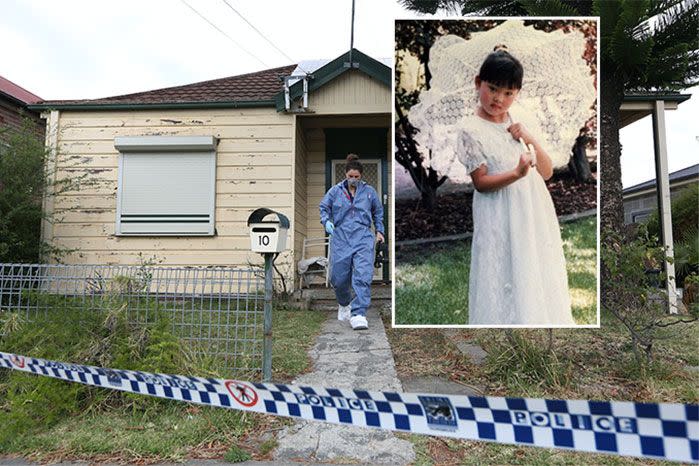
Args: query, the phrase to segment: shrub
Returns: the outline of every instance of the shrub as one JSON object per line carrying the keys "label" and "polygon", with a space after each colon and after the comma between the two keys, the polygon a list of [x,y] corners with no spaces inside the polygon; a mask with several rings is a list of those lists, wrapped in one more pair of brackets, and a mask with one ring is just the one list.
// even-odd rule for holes
{"label": "shrub", "polygon": [[[694,183],[682,189],[671,201],[672,221],[672,229],[675,263],[676,282],[681,285],[686,277],[694,272],[699,272],[699,210],[697,206],[699,202],[699,183]],[[656,209],[646,223],[648,233],[652,236],[660,237],[659,213]]]}
{"label": "shrub", "polygon": [[[610,277],[606,292],[601,301],[603,307],[622,323],[629,333],[633,352],[642,375],[653,361],[653,350],[655,342],[661,338],[673,338],[673,333],[667,330],[674,325],[695,321],[696,317],[689,318],[668,314],[665,309],[667,298],[665,291],[656,286],[657,277],[650,276],[647,272],[666,259],[664,248],[658,246],[657,238],[649,236],[643,227],[638,234],[622,234],[612,231],[603,232],[606,239],[601,248],[601,261],[606,270],[604,276]],[[665,280],[661,273],[660,280]]]}
{"label": "shrub", "polygon": [[19,131],[4,127],[0,128],[0,138],[3,142],[0,146],[0,262],[37,262],[40,252],[40,237],[42,213],[42,200],[45,189],[45,174],[44,165],[46,154],[43,143],[37,134],[34,123],[30,119],[25,119]]}

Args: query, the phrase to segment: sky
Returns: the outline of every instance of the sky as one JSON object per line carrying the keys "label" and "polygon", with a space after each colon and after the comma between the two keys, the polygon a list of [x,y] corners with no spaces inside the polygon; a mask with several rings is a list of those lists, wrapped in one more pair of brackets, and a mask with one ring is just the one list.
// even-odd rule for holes
{"label": "sky", "polygon": [[[97,98],[185,84],[258,71],[313,59],[333,59],[350,49],[351,0],[226,0],[169,0],[2,0],[0,19],[0,75],[47,100]],[[375,58],[393,57],[393,18],[410,18],[418,16],[404,10],[396,0],[356,0],[354,47]],[[699,151],[699,91],[695,88],[686,92],[697,94],[675,111],[667,112],[669,169],[673,171],[697,163]],[[622,180],[625,187],[653,178],[654,172],[650,117],[621,130],[621,140],[626,154],[622,158]],[[275,49],[239,16],[234,8],[283,53]],[[220,32],[190,8],[187,3],[226,34]]]}
{"label": "sky", "polygon": [[[670,173],[695,164],[699,163],[699,85],[695,87],[681,91],[682,94],[691,94],[692,98],[679,105],[678,109],[665,111],[665,119],[667,135],[668,169]],[[625,188],[655,178],[655,169],[653,145],[653,133],[652,118],[648,116],[620,130],[620,141],[622,145],[622,183]]]}

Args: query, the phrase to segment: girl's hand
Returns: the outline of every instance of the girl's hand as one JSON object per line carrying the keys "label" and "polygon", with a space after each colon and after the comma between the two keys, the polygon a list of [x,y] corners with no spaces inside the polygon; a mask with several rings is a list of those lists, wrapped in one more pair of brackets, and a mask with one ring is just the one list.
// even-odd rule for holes
{"label": "girl's hand", "polygon": [[515,123],[509,126],[507,130],[512,136],[515,140],[519,141],[520,138],[522,138],[526,144],[534,144],[535,140],[523,124],[519,123]]}
{"label": "girl's hand", "polygon": [[522,178],[527,175],[528,172],[531,165],[530,157],[528,153],[524,153],[520,155],[518,164],[514,171],[518,178]]}

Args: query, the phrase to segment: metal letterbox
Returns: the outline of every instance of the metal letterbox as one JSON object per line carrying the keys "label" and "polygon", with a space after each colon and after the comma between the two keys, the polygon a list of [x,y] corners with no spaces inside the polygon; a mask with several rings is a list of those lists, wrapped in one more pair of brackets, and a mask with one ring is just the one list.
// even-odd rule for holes
{"label": "metal letterbox", "polygon": [[[290,222],[286,216],[267,208],[258,208],[248,217],[248,225],[250,232],[251,248],[252,252],[269,253],[283,252],[286,248],[286,244]],[[276,219],[264,221],[264,218],[271,215],[275,215]]]}

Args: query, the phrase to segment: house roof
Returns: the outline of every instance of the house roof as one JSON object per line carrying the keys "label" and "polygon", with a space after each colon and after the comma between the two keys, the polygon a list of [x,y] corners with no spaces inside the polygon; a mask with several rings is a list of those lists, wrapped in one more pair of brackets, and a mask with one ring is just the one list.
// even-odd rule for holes
{"label": "house roof", "polygon": [[[682,181],[688,179],[696,178],[699,179],[699,164],[696,164],[674,172],[669,174],[669,181],[670,183]],[[656,178],[652,179],[630,187],[623,190],[623,195],[626,195],[645,190],[651,188],[655,188],[656,184]]]}
{"label": "house roof", "polygon": [[678,91],[666,90],[649,91],[645,90],[633,90],[624,92],[624,102],[637,101],[654,101],[658,100],[671,101],[675,101],[679,103],[683,102],[691,98],[691,94],[682,94]]}
{"label": "house roof", "polygon": [[[352,49],[339,57],[333,60],[316,70],[312,72],[313,79],[309,81],[308,91],[312,92],[339,76],[351,70],[357,70],[366,74],[384,84],[385,86],[390,87],[391,83],[391,68],[383,63],[367,55],[356,49]],[[290,86],[289,92],[292,100],[302,96],[303,92],[303,83],[299,81]],[[284,110],[285,106],[285,97],[283,91],[276,96],[276,107],[278,111]],[[348,62],[351,55],[352,63]]]}
{"label": "house roof", "polygon": [[[185,85],[98,99],[42,101],[29,107],[34,110],[59,109],[104,110],[146,108],[196,108],[219,107],[276,107],[280,111],[284,109],[284,84],[281,78],[292,74],[298,65],[290,65],[263,71]],[[345,67],[349,59],[350,51],[313,71],[309,87],[311,92],[351,69],[356,69],[389,86],[391,82],[391,68],[355,49],[351,50],[354,67]],[[302,81],[290,86],[291,97],[296,98],[302,95]]]}
{"label": "house roof", "polygon": [[28,91],[20,86],[5,78],[0,75],[0,94],[1,94],[22,105],[32,104],[42,100],[40,97]]}
{"label": "house roof", "polygon": [[71,108],[90,109],[110,109],[129,108],[137,106],[152,107],[163,107],[167,106],[192,107],[215,104],[230,106],[273,105],[275,95],[283,89],[283,82],[280,77],[289,75],[296,65],[280,67],[241,75],[136,93],[96,99],[43,101],[33,107],[37,109],[67,109]]}

